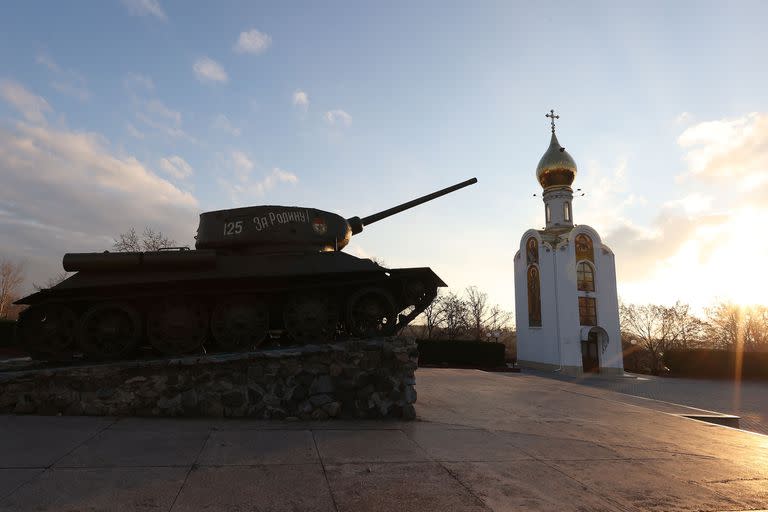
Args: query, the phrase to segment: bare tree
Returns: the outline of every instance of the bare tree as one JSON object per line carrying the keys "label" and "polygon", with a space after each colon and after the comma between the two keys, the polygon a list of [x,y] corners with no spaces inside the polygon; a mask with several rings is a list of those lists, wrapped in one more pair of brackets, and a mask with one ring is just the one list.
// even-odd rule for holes
{"label": "bare tree", "polygon": [[425,326],[426,339],[432,339],[432,337],[436,327],[441,323],[443,312],[443,298],[439,293],[430,304],[422,313],[425,321]]}
{"label": "bare tree", "polygon": [[622,331],[630,333],[648,353],[652,372],[658,372],[661,368],[663,354],[677,341],[679,333],[676,328],[675,317],[673,308],[657,305],[628,305],[622,304],[619,311]]}
{"label": "bare tree", "polygon": [[710,341],[715,347],[727,350],[731,350],[738,345],[740,336],[743,336],[743,321],[740,309],[737,305],[729,302],[720,302],[706,309],[708,322],[707,329],[707,336]]}
{"label": "bare tree", "polygon": [[65,271],[63,271],[46,280],[46,282],[41,285],[33,282],[33,287],[36,291],[40,291],[44,289],[52,288],[62,282],[69,277],[70,273]]}
{"label": "bare tree", "polygon": [[721,302],[707,309],[707,325],[706,332],[711,341],[716,347],[728,350],[742,350],[747,351],[768,350],[768,306],[744,306],[728,302]]}
{"label": "bare tree", "polygon": [[745,349],[759,351],[768,351],[768,306],[757,305],[748,308],[748,313],[745,324],[745,338],[747,342]]}
{"label": "bare tree", "polygon": [[495,337],[501,337],[509,332],[513,316],[511,312],[503,310],[498,304],[491,307],[491,308],[485,322],[486,329]]}
{"label": "bare tree", "polygon": [[478,340],[482,339],[485,318],[487,313],[487,294],[481,291],[475,286],[471,286],[465,289],[465,300],[468,318],[469,322],[473,331],[474,338]]}
{"label": "bare tree", "polygon": [[371,256],[369,259],[373,262],[382,267],[387,267],[387,265],[384,259],[380,257],[376,256]]}
{"label": "bare tree", "polygon": [[151,228],[145,227],[144,232],[140,235],[137,234],[135,228],[131,227],[128,232],[120,234],[118,238],[114,240],[113,249],[118,252],[129,252],[156,251],[163,248],[176,246],[177,242],[169,238],[160,231],[155,231]]}
{"label": "bare tree", "polygon": [[675,340],[675,348],[685,349],[700,348],[705,344],[705,333],[706,323],[691,313],[689,305],[677,301],[674,306],[670,308],[676,332]]}
{"label": "bare tree", "polygon": [[18,299],[24,279],[24,264],[21,262],[15,262],[2,258],[0,261],[0,318],[9,318],[16,315],[17,312],[12,303]]}
{"label": "bare tree", "polygon": [[444,333],[448,339],[454,340],[467,329],[467,304],[464,300],[453,292],[449,292],[443,296],[442,303],[442,311],[441,326]]}

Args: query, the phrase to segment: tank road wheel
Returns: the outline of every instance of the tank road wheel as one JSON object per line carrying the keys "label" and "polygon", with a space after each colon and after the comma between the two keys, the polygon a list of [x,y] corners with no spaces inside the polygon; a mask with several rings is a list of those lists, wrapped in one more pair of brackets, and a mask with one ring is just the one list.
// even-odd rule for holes
{"label": "tank road wheel", "polygon": [[286,304],[283,313],[284,326],[291,338],[298,343],[323,342],[332,338],[336,330],[338,315],[335,306],[330,298],[317,295],[301,295],[293,298]]}
{"label": "tank road wheel", "polygon": [[77,319],[75,313],[69,308],[60,304],[44,304],[32,306],[21,313],[19,319],[19,329],[24,345],[32,353],[35,358],[47,359],[58,361],[70,359],[74,348],[77,330]]}
{"label": "tank road wheel", "polygon": [[393,300],[390,294],[384,290],[373,288],[358,290],[349,300],[347,310],[347,330],[355,337],[367,338],[382,335],[393,335],[396,327],[396,313]]}
{"label": "tank road wheel", "polygon": [[165,354],[172,355],[188,353],[199,349],[206,340],[209,324],[209,314],[205,306],[196,300],[180,297],[176,297],[163,300],[157,304],[152,306],[147,318],[147,335],[152,345]]}
{"label": "tank road wheel", "polygon": [[211,319],[211,329],[218,346],[225,350],[233,351],[239,349],[258,346],[266,337],[269,329],[269,316],[266,304],[254,297],[244,296],[233,296],[221,299],[214,309]]}
{"label": "tank road wheel", "polygon": [[80,323],[79,333],[80,347],[90,359],[115,359],[123,357],[131,353],[138,344],[141,334],[141,316],[134,308],[126,304],[112,303],[94,305],[84,314]]}

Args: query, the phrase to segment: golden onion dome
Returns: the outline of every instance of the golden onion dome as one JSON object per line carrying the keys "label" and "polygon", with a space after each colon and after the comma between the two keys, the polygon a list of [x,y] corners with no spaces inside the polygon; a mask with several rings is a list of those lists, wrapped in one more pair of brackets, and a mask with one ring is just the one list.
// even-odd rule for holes
{"label": "golden onion dome", "polygon": [[544,189],[557,186],[570,186],[573,182],[577,173],[577,167],[575,162],[565,149],[561,147],[557,138],[553,130],[550,144],[547,150],[542,157],[537,167],[536,175],[539,182]]}

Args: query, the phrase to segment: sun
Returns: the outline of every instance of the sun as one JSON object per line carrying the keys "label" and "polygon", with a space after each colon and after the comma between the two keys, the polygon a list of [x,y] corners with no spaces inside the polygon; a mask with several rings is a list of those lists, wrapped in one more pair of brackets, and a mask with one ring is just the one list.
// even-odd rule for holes
{"label": "sun", "polygon": [[765,266],[768,259],[768,239],[759,232],[756,220],[768,218],[768,209],[756,208],[744,208],[732,215],[727,222],[720,225],[714,243],[701,244],[699,258],[704,264],[690,277],[699,281],[702,286],[711,288],[717,297],[744,306],[760,304],[768,306],[768,297],[765,292],[768,287],[768,275],[765,271]]}
{"label": "sun", "polygon": [[688,238],[672,256],[656,262],[650,276],[627,283],[622,286],[631,302],[672,303],[679,299],[701,312],[718,302],[724,301],[743,306],[768,305],[768,272],[764,271],[768,257],[768,237],[763,237],[756,219],[768,218],[768,208],[744,208],[703,219]]}

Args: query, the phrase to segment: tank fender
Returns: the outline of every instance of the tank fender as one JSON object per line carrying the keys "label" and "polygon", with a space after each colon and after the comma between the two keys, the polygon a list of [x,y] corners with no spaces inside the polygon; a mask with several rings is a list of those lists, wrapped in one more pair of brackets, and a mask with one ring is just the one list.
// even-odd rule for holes
{"label": "tank fender", "polygon": [[80,271],[112,271],[133,270],[139,268],[147,269],[180,270],[213,268],[216,263],[216,252],[212,250],[181,250],[177,251],[160,251],[113,253],[108,252],[98,253],[69,253],[65,254],[62,261],[64,270],[69,272]]}

